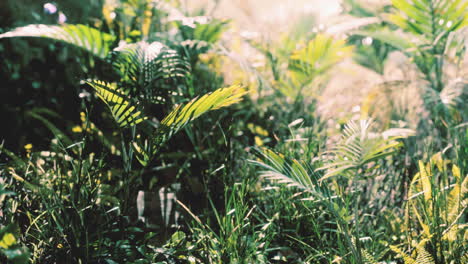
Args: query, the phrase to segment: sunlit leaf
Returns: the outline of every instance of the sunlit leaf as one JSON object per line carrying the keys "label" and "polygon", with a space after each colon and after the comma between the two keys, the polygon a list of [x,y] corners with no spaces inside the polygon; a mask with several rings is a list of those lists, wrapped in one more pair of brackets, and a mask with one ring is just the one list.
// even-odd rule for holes
{"label": "sunlit leaf", "polygon": [[67,43],[68,44],[81,48],[100,58],[105,58],[108,54],[115,37],[111,35],[85,25],[66,25],[60,26],[54,25],[35,24],[21,27],[20,27],[6,33],[0,34],[0,38],[25,37],[37,37],[46,38]]}
{"label": "sunlit leaf", "polygon": [[109,108],[117,124],[121,127],[126,127],[135,125],[145,120],[146,118],[138,107],[138,103],[131,100],[131,98],[123,91],[118,88],[113,84],[97,80],[86,81],[96,92],[97,96],[103,100]]}

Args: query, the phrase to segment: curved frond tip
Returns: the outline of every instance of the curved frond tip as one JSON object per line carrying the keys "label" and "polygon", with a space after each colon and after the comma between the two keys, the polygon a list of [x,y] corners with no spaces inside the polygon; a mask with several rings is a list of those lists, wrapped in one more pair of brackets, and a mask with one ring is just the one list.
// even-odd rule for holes
{"label": "curved frond tip", "polygon": [[78,47],[102,59],[108,55],[115,37],[110,34],[102,32],[94,28],[84,25],[79,24],[77,25],[61,25],[63,26],[55,25],[34,24],[21,27],[19,27],[11,31],[1,34],[0,33],[0,38],[25,37],[35,37],[46,38],[66,43],[70,45]]}

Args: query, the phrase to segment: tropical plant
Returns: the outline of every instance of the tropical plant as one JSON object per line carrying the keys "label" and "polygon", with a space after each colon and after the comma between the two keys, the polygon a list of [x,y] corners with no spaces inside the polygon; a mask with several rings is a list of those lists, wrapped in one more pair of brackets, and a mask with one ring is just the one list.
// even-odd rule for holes
{"label": "tropical plant", "polygon": [[[411,263],[421,258],[427,259],[428,263],[451,262],[462,263],[467,259],[463,252],[463,246],[460,242],[466,239],[466,231],[467,225],[461,221],[467,208],[468,182],[467,178],[456,164],[443,158],[442,153],[435,153],[427,164],[421,161],[418,162],[419,167],[419,171],[414,177],[411,183],[408,194],[408,200],[406,206],[406,214],[408,234],[409,239],[413,239],[418,241],[415,252],[417,259],[415,260],[404,254],[395,246],[391,249],[404,257],[406,263]],[[414,224],[420,232],[411,232],[410,227]]]}
{"label": "tropical plant", "polygon": [[360,177],[372,176],[372,171],[380,160],[387,156],[394,154],[397,149],[403,145],[397,140],[408,136],[414,133],[411,129],[390,129],[381,133],[372,133],[371,128],[374,121],[370,120],[360,120],[359,124],[353,121],[351,121],[345,126],[342,137],[337,145],[333,147],[331,151],[324,153],[332,156],[330,162],[317,170],[328,170],[321,179],[322,180],[338,175],[350,177],[351,178],[357,175]]}
{"label": "tropical plant", "polygon": [[[135,44],[124,44],[114,49],[115,57],[112,64],[120,75],[121,88],[118,88],[116,83],[110,83],[99,80],[90,80],[86,82],[96,91],[96,95],[107,104],[117,124],[122,127],[132,127],[148,118],[142,113],[144,104],[165,102],[169,93],[159,94],[153,85],[159,80],[186,76],[189,68],[184,62],[174,51],[169,49],[159,42],[148,43],[143,41]],[[145,150],[134,143],[135,148],[140,155],[139,161],[146,166],[150,160],[162,143],[166,141],[189,122],[208,111],[231,105],[239,101],[246,91],[238,85],[225,89],[221,89],[197,99],[193,100],[186,105],[178,107],[161,121],[161,126],[151,144],[146,143]],[[109,51],[110,47],[104,40],[113,38],[109,35],[83,25],[48,26],[44,25],[29,25],[0,35],[0,38],[21,37],[42,37],[64,42],[84,49],[101,58],[105,57],[104,53]]]}

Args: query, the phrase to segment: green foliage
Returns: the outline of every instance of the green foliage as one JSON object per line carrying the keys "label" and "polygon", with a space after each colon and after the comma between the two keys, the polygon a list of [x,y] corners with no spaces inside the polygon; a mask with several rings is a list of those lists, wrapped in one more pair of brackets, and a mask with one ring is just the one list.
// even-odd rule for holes
{"label": "green foliage", "polygon": [[316,80],[324,75],[335,65],[350,55],[352,51],[352,47],[346,45],[345,41],[323,34],[317,34],[314,38],[307,43],[304,47],[293,51],[289,58],[288,63],[287,75],[280,81],[278,89],[285,95],[295,100],[300,95],[314,96],[319,91],[316,89],[305,89],[315,82],[319,83],[321,82]]}
{"label": "green foliage", "polygon": [[306,191],[310,193],[315,193],[316,181],[312,179],[308,172],[300,162],[294,159],[288,160],[284,155],[275,153],[272,150],[265,149],[260,152],[265,162],[263,162],[252,160],[251,162],[266,170],[260,173],[261,177],[262,177],[279,184],[284,184],[288,187],[296,187],[302,190]]}
{"label": "green foliage", "polygon": [[320,179],[323,180],[338,175],[342,175],[352,177],[358,173],[361,175],[365,175],[373,170],[374,165],[370,164],[371,162],[375,163],[387,156],[395,153],[397,148],[401,147],[402,143],[396,140],[406,137],[414,132],[408,129],[391,129],[381,133],[373,133],[371,130],[372,120],[361,120],[358,124],[353,121],[349,122],[344,128],[343,135],[340,141],[330,152],[326,153],[334,156],[329,163],[317,170],[327,170],[327,173]]}
{"label": "green foliage", "polygon": [[169,48],[161,42],[149,42],[141,41],[136,43],[119,45],[114,51],[115,58],[112,63],[114,69],[118,72],[122,79],[120,80],[134,93],[140,93],[144,92],[145,97],[150,97],[153,89],[151,89],[155,82],[160,81],[165,81],[173,79],[186,77],[190,73],[190,68],[186,61],[177,54],[177,52]]}
{"label": "green foliage", "polygon": [[85,25],[66,25],[62,26],[50,25],[29,25],[24,27],[20,27],[6,33],[0,34],[0,38],[25,37],[34,37],[47,38],[52,40],[59,41],[81,48],[99,58],[104,59],[108,54],[115,39],[115,37],[111,35]]}
{"label": "green foliage", "polygon": [[156,131],[152,134],[151,138],[146,140],[143,144],[135,142],[133,143],[133,147],[141,164],[145,166],[159,150],[163,144],[167,142],[172,136],[186,126],[190,122],[194,120],[209,111],[215,110],[232,105],[240,101],[247,92],[243,87],[236,85],[225,88],[221,88],[211,93],[203,95],[202,97],[193,99],[188,103],[179,105],[166,116],[160,123]]}
{"label": "green foliage", "polygon": [[94,80],[86,82],[93,87],[97,95],[100,99],[104,101],[110,110],[117,124],[121,127],[126,127],[133,126],[145,120],[147,118],[142,116],[142,112],[138,109],[138,103],[130,98],[124,91],[116,87],[116,84],[112,84],[97,80]]}
{"label": "green foliage", "polygon": [[[392,0],[392,4],[396,7],[397,11],[389,15],[388,19],[401,28],[412,33],[425,36],[432,40],[437,40],[446,36],[447,32],[454,31],[468,25],[468,16],[466,12],[468,9],[468,4],[464,1],[459,0],[451,1],[438,1],[432,0],[414,1]],[[437,45],[437,43],[433,43],[433,45]]]}
{"label": "green foliage", "polygon": [[[132,0],[85,1],[97,16],[82,16],[77,4],[65,0],[55,4],[56,14],[38,11],[42,4],[20,9],[28,13],[15,21],[17,15],[0,16],[6,28],[0,28],[0,59],[5,62],[0,71],[7,89],[1,93],[4,124],[0,157],[0,263],[300,263],[460,263],[466,263],[467,154],[468,144],[465,65],[467,45],[466,1],[418,0],[383,2],[344,0],[342,14],[327,20],[302,13],[267,36],[259,22],[260,32],[246,32],[236,14],[232,21],[207,17],[204,12],[220,14],[217,0],[213,10],[193,12],[188,2]],[[353,103],[351,112],[326,114],[322,109],[336,98]],[[346,76],[363,73],[375,75],[375,87],[367,86],[358,76],[348,80]],[[248,11],[247,1],[237,1],[253,25],[260,21]],[[6,0],[7,13],[28,2]],[[71,24],[50,25],[66,13]],[[66,6],[76,6],[77,12],[68,12]]]}

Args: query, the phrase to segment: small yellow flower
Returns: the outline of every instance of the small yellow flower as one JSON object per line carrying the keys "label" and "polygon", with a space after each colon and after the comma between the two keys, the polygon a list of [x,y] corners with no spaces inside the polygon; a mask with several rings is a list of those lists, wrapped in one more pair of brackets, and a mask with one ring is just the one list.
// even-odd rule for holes
{"label": "small yellow flower", "polygon": [[34,146],[30,143],[29,143],[24,146],[25,150],[30,151],[33,147]]}
{"label": "small yellow flower", "polygon": [[63,246],[60,242],[57,246],[57,248],[61,249],[62,247],[63,249]]}
{"label": "small yellow flower", "polygon": [[77,125],[78,126],[74,126],[72,129],[72,132],[77,133],[81,133],[83,131],[81,127]]}
{"label": "small yellow flower", "polygon": [[0,242],[0,247],[3,248],[7,249],[8,248],[16,243],[16,239],[13,234],[9,233],[6,233],[3,237],[1,241]]}
{"label": "small yellow flower", "polygon": [[84,112],[80,112],[80,118],[82,122],[85,122],[86,120],[86,114]]}
{"label": "small yellow flower", "polygon": [[254,137],[255,143],[257,146],[262,146],[263,145],[263,141],[260,137],[256,136]]}

